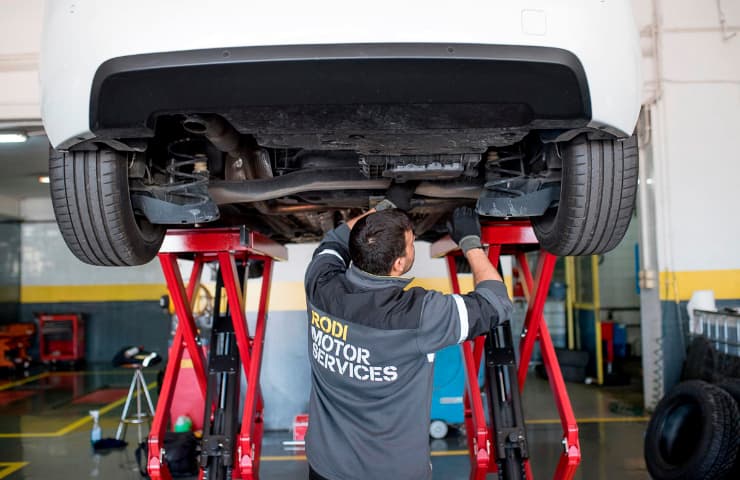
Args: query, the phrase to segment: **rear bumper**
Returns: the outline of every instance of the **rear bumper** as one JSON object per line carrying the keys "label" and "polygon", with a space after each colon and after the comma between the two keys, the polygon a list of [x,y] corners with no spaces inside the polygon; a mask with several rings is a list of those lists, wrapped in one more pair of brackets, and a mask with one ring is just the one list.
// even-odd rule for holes
{"label": "rear bumper", "polygon": [[[573,128],[585,126],[591,118],[591,105],[585,72],[579,60],[570,52],[555,48],[523,46],[424,44],[367,44],[254,47],[185,51],[128,56],[112,59],[102,64],[95,74],[90,98],[90,123],[92,131],[99,137],[151,137],[156,115],[171,113],[206,112],[231,116],[238,128],[250,132],[300,134],[319,130],[376,131],[405,129],[411,131],[437,129]],[[357,111],[363,106],[371,106],[372,115],[364,116]],[[386,112],[384,121],[377,122],[378,112]]]}
{"label": "rear bumper", "polygon": [[[591,115],[587,126],[625,136],[632,132],[638,115],[641,91],[639,42],[630,3],[619,0],[584,2],[580,0],[509,0],[505,1],[459,0],[453,5],[421,1],[375,0],[371,2],[340,2],[336,0],[251,2],[240,0],[218,0],[204,10],[202,2],[166,0],[129,0],[125,2],[100,2],[96,0],[47,0],[40,65],[43,121],[54,148],[66,148],[95,136],[91,129],[98,120],[104,126],[105,119],[92,120],[90,114],[93,80],[107,61],[148,55],[157,60],[169,58],[169,52],[200,52],[207,63],[224,64],[223,52],[227,49],[232,57],[245,48],[292,48],[296,45],[321,46],[315,59],[324,58],[336,47],[354,45],[405,46],[476,47],[496,50],[504,46],[525,46],[567,51],[577,58],[585,73],[590,100]],[[135,102],[151,101],[154,94],[143,89]],[[249,88],[249,83],[240,82],[231,92]],[[219,89],[221,85],[211,82],[205,89]],[[174,77],[173,87],[188,80]],[[290,85],[292,91],[304,87],[296,82]],[[437,57],[448,58],[443,50]],[[457,92],[465,90],[457,87],[450,90]]]}

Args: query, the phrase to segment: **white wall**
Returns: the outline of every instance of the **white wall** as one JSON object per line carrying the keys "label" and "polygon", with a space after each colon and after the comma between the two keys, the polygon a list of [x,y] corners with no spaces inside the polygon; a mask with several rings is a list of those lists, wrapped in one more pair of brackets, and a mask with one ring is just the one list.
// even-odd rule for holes
{"label": "white wall", "polygon": [[38,61],[40,49],[43,9],[43,2],[39,0],[4,0],[0,6],[0,120],[40,119],[40,94],[38,78]]}
{"label": "white wall", "polygon": [[5,219],[14,219],[19,218],[20,212],[20,206],[19,202],[15,199],[0,194],[0,220]]}
{"label": "white wall", "polygon": [[[740,34],[725,40],[720,30],[718,9],[715,1],[677,0],[659,0],[660,24],[660,98],[653,109],[654,147],[656,176],[653,180],[657,196],[659,261],[661,270],[675,271],[740,269],[740,252],[737,247],[740,236],[740,224],[737,220],[740,203],[740,154],[737,144],[740,128]],[[721,4],[728,24],[737,32],[740,28],[740,2],[723,0]]]}

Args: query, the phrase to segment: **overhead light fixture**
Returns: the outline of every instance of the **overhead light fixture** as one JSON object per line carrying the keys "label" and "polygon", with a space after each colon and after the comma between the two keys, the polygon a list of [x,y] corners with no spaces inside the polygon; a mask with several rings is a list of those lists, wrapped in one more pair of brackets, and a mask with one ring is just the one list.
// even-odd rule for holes
{"label": "overhead light fixture", "polygon": [[43,176],[38,176],[38,179],[39,183],[46,184],[47,184],[50,182],[49,177],[48,175],[41,175]]}
{"label": "overhead light fixture", "polygon": [[0,133],[0,143],[22,143],[26,141],[28,137],[24,134],[18,133]]}

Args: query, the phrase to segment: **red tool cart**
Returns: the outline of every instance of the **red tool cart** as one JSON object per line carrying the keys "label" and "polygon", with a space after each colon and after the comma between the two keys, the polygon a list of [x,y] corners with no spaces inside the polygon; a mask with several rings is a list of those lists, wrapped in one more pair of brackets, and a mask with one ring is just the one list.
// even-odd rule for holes
{"label": "red tool cart", "polygon": [[27,368],[30,364],[32,359],[28,353],[32,340],[33,336],[36,332],[36,325],[31,323],[11,323],[13,324],[0,325],[0,369],[6,369]]}
{"label": "red tool cart", "polygon": [[[499,478],[522,478],[523,472],[528,480],[533,479],[519,394],[523,391],[529,364],[535,342],[539,342],[551,389],[560,416],[563,433],[561,443],[555,447],[560,451],[560,458],[553,478],[557,480],[572,480],[581,458],[577,425],[549,332],[542,315],[556,260],[555,256],[541,249],[534,281],[526,257],[526,252],[538,248],[538,243],[529,221],[490,222],[482,223],[482,242],[488,249],[488,255],[494,265],[498,264],[500,254],[515,255],[523,279],[528,306],[519,346],[520,357],[517,365],[513,347],[513,337],[507,321],[502,332],[493,331],[487,335],[463,343],[461,347],[466,370],[466,390],[464,394],[464,412],[471,466],[470,479],[484,480],[489,472],[499,472]],[[431,246],[431,257],[446,257],[453,291],[459,294],[455,256],[461,255],[457,245],[447,236]],[[484,363],[489,416],[492,421],[487,422],[478,380],[481,360],[485,354]]]}
{"label": "red tool cart", "polygon": [[[168,480],[172,478],[167,466],[164,439],[170,417],[170,410],[181,368],[192,368],[198,387],[192,401],[202,406],[199,410],[204,412],[200,477],[212,478],[258,479],[263,428],[262,414],[264,405],[259,383],[273,262],[287,259],[287,249],[264,236],[241,227],[169,231],[160,250],[159,258],[178,320],[178,324],[168,361],[148,441],[148,473],[153,480]],[[192,302],[205,262],[217,262],[219,269],[213,310],[220,310],[220,291],[225,290],[228,307],[225,314],[214,320],[212,336],[207,362],[199,343],[199,339],[192,313]],[[250,332],[246,321],[245,304],[246,289],[237,272],[251,261],[262,261],[264,265],[255,330]],[[186,289],[177,261],[179,255],[193,260],[193,267]],[[241,371],[246,376],[247,390],[243,405],[239,404]],[[186,350],[190,358],[185,367],[182,358]]]}
{"label": "red tool cart", "polygon": [[35,315],[38,321],[39,347],[41,361],[48,364],[60,362],[68,362],[72,364],[82,363],[85,358],[85,337],[84,322],[81,314],[77,313],[51,314],[40,313]]}

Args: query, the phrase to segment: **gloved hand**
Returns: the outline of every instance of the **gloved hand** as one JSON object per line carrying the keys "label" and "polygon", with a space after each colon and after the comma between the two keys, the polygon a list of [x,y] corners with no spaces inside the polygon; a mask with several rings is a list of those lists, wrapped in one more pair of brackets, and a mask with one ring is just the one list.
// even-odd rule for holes
{"label": "gloved hand", "polygon": [[385,199],[376,205],[376,211],[380,211],[389,208],[397,208],[403,211],[408,211],[411,207],[411,202],[416,186],[414,182],[398,183],[393,182],[387,191]]}
{"label": "gloved hand", "polygon": [[458,207],[453,213],[450,228],[450,234],[452,238],[460,247],[464,254],[470,250],[476,248],[482,248],[481,239],[481,228],[477,213],[472,209],[468,207]]}

